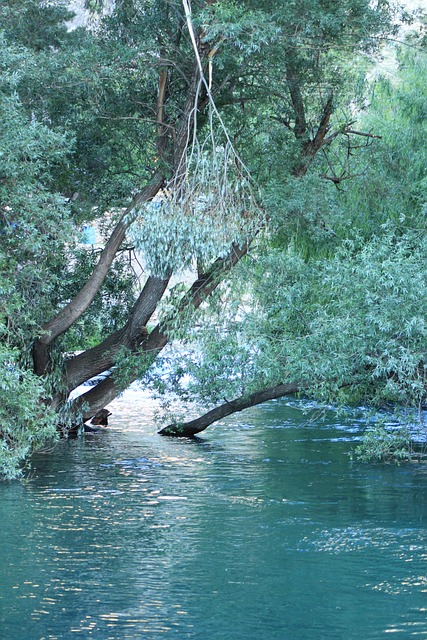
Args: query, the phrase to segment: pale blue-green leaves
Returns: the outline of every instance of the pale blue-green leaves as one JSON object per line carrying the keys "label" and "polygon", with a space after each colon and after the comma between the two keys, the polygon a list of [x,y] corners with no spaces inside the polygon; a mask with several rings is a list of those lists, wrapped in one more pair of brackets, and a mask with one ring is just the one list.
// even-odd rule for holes
{"label": "pale blue-green leaves", "polygon": [[188,268],[199,262],[206,264],[227,254],[234,244],[241,246],[259,224],[262,215],[255,197],[250,179],[239,174],[238,159],[228,145],[202,148],[193,146],[188,163],[188,170],[141,210],[130,231],[130,236],[143,257],[146,269],[153,275],[164,277],[167,273]]}
{"label": "pale blue-green leaves", "polygon": [[9,479],[20,475],[22,471],[20,465],[31,452],[50,441],[56,437],[56,420],[53,412],[48,409],[42,402],[42,398],[46,397],[46,391],[43,386],[42,381],[30,372],[19,367],[17,363],[17,351],[6,348],[0,346],[0,393],[1,397],[0,410],[0,474]]}

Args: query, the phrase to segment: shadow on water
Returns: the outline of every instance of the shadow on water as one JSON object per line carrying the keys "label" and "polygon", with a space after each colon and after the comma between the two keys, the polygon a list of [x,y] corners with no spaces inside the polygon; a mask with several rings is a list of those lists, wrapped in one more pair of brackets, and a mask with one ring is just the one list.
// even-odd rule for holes
{"label": "shadow on water", "polygon": [[393,632],[393,638],[427,637],[427,531],[427,467],[418,464],[398,466],[351,465],[347,454],[360,436],[364,425],[354,416],[345,421],[331,414],[323,420],[309,421],[296,402],[276,401],[224,421],[196,439],[170,439],[158,436],[153,419],[154,406],[139,391],[131,391],[115,402],[111,429],[71,442],[60,442],[53,451],[35,455],[32,474],[25,483],[0,484],[1,533],[0,632],[2,640],[66,640],[91,637],[101,640],[191,638],[195,640],[376,639]]}

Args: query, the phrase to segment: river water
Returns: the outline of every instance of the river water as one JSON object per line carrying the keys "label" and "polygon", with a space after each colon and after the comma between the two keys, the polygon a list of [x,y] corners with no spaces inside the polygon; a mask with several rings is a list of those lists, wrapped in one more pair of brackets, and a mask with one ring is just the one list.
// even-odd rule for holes
{"label": "river water", "polygon": [[93,638],[105,640],[190,638],[196,640],[371,640],[391,634],[394,639],[427,638],[427,465],[412,464],[399,466],[351,464],[348,453],[360,437],[363,425],[355,418],[306,416],[298,403],[278,401],[244,412],[208,429],[200,440],[169,439],[158,436],[152,418],[153,406],[140,391],[132,390],[115,402],[111,427],[103,433],[60,444],[34,457],[32,473],[24,483],[0,483],[0,640],[64,640]]}

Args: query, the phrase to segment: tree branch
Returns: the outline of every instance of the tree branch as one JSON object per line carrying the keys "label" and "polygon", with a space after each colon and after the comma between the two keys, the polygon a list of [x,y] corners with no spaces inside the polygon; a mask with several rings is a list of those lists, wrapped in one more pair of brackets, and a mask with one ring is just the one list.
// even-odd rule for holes
{"label": "tree branch", "polygon": [[[249,246],[249,242],[240,247],[234,245],[228,256],[216,260],[209,271],[199,276],[194,282],[187,293],[183,297],[174,315],[185,315],[189,307],[196,309],[206,300],[219,285],[225,273],[231,270],[246,254]],[[75,400],[72,407],[78,412],[84,404],[90,408],[83,414],[85,418],[92,416],[95,412],[104,407],[124,390],[116,386],[113,376],[109,376]],[[139,351],[147,354],[146,366],[147,370],[155,360],[158,355],[169,342],[169,337],[167,332],[168,318],[157,325],[139,347]],[[136,380],[140,372],[136,370],[130,377],[131,381]]]}
{"label": "tree branch", "polygon": [[360,136],[375,139],[382,139],[382,136],[378,135],[376,135],[366,132],[362,132],[351,129],[346,129],[345,132],[347,134],[357,135]]}
{"label": "tree branch", "polygon": [[218,406],[196,419],[185,423],[168,425],[159,431],[160,435],[179,437],[191,437],[204,430],[215,422],[227,416],[270,400],[301,392],[307,385],[295,383],[290,383],[286,384],[280,384],[252,394],[248,396],[243,396]]}
{"label": "tree branch", "polygon": [[311,160],[324,144],[329,123],[333,110],[333,94],[331,90],[329,94],[327,101],[325,105],[320,123],[314,138],[304,147],[304,155]]}
{"label": "tree branch", "polygon": [[149,277],[146,282],[140,295],[134,306],[129,319],[125,326],[110,335],[98,345],[75,356],[67,361],[65,367],[65,376],[68,392],[89,379],[111,368],[114,364],[118,351],[121,347],[136,349],[147,335],[146,326],[163,295],[169,282],[169,278],[162,279],[154,277]]}
{"label": "tree branch", "polygon": [[297,77],[293,72],[290,65],[286,63],[286,79],[290,95],[295,117],[294,135],[297,139],[301,139],[305,134],[307,130],[307,125],[305,111],[304,102],[300,86]]}
{"label": "tree branch", "polygon": [[[41,328],[39,338],[35,340],[33,347],[33,359],[35,373],[43,376],[48,370],[50,362],[50,347],[56,338],[70,328],[81,316],[91,304],[104,280],[121,244],[124,240],[126,231],[143,204],[150,201],[159,191],[165,183],[165,176],[158,171],[148,184],[133,200],[114,229],[90,277],[75,297],[53,318],[44,324]],[[200,81],[198,70],[198,62],[196,62],[183,111],[174,130],[174,142],[173,157],[169,158],[176,181],[179,182],[185,165],[184,159],[193,122],[193,114],[196,109],[199,95]],[[161,75],[157,105],[157,112],[158,124],[162,131],[162,139],[159,143],[158,148],[164,156],[166,144],[164,132],[163,100],[166,88],[166,75]]]}
{"label": "tree branch", "polygon": [[99,260],[88,280],[73,299],[53,318],[44,324],[41,328],[41,334],[34,344],[33,349],[34,371],[39,375],[46,373],[50,358],[49,347],[57,337],[69,329],[81,316],[91,304],[104,280],[121,244],[125,237],[126,231],[141,206],[152,199],[158,192],[164,184],[164,176],[158,172],[149,183],[133,200],[114,229],[100,256]]}
{"label": "tree branch", "polygon": [[168,73],[166,69],[161,69],[159,76],[159,85],[156,109],[157,135],[157,147],[160,154],[163,153],[166,142],[166,134],[167,129],[164,125],[165,120],[164,117],[164,106],[166,97],[166,93]]}

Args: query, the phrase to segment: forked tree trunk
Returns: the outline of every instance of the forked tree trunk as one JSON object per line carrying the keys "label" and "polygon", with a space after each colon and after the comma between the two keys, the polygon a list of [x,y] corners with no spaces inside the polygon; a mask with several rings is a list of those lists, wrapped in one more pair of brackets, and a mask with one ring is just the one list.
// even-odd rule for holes
{"label": "forked tree trunk", "polygon": [[133,200],[114,229],[100,256],[99,260],[91,275],[77,295],[54,317],[44,324],[39,331],[40,335],[35,341],[33,347],[33,354],[34,370],[37,375],[44,375],[48,370],[50,362],[50,347],[56,338],[67,331],[83,314],[91,304],[103,283],[110,268],[125,237],[126,232],[141,206],[152,199],[158,192],[164,184],[164,175],[156,174],[150,182]]}
{"label": "forked tree trunk", "polygon": [[109,369],[113,366],[119,350],[124,347],[131,350],[137,350],[142,342],[147,336],[146,326],[166,290],[170,278],[163,279],[149,276],[140,295],[134,306],[128,321],[125,326],[111,334],[99,344],[67,360],[65,367],[65,376],[68,393],[87,380]]}
{"label": "forked tree trunk", "polygon": [[[212,293],[219,285],[224,275],[236,265],[247,252],[248,243],[241,247],[233,246],[228,256],[216,260],[209,271],[199,276],[194,282],[187,293],[183,297],[174,314],[174,318],[187,314],[189,310],[196,310]],[[85,419],[93,415],[117,397],[124,390],[116,385],[113,375],[110,375],[80,397],[73,404],[75,410],[80,411],[85,406],[83,415]],[[158,324],[146,338],[139,345],[135,345],[135,352],[146,354],[145,366],[147,370],[170,340],[167,332],[168,318],[162,324]],[[141,371],[135,371],[133,375],[130,371],[128,380],[129,384],[139,376]],[[102,367],[108,362],[108,352],[102,361]],[[74,380],[77,380],[79,367],[77,365]],[[78,358],[84,359],[85,353],[75,358],[76,363]],[[99,373],[109,367],[100,368]]]}
{"label": "forked tree trunk", "polygon": [[[34,370],[36,374],[42,376],[49,373],[51,361],[50,354],[53,342],[76,322],[90,306],[101,287],[123,241],[127,230],[145,203],[150,202],[165,184],[165,175],[161,172],[156,172],[146,186],[131,202],[110,236],[91,275],[74,298],[52,318],[41,327],[32,349]],[[118,348],[133,343],[138,330],[142,328],[144,322],[139,316],[147,301],[145,287],[127,325],[104,340],[102,344],[68,365],[66,373],[69,377],[66,387],[70,388],[91,377],[103,370],[102,358],[106,359],[107,369],[111,363]],[[158,150],[165,165],[169,165],[171,173],[177,182],[182,179],[183,161],[194,122],[194,114],[197,110],[200,87],[198,66],[195,62],[193,73],[188,86],[187,96],[183,110],[174,127],[169,127],[168,131],[174,130],[173,141],[169,138],[170,148],[167,148],[167,141],[163,127],[164,111],[163,107],[159,110],[158,117],[159,133]],[[159,83],[159,95],[157,99],[163,106],[166,76],[161,71]],[[156,298],[156,305],[164,293]],[[154,311],[155,305],[145,322]],[[59,401],[59,396],[55,399],[54,404]],[[98,356],[101,360],[96,364]],[[61,397],[65,394],[62,390]],[[142,311],[144,318],[146,313]]]}

